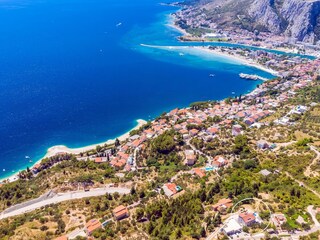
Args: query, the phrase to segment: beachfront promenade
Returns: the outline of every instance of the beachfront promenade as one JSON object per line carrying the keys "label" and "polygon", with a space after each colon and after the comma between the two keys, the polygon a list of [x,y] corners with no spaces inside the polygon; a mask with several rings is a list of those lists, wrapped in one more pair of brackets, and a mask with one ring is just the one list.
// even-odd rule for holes
{"label": "beachfront promenade", "polygon": [[105,187],[103,188],[95,188],[88,191],[75,191],[64,193],[54,193],[53,191],[49,191],[49,192],[36,199],[31,200],[20,204],[15,205],[7,209],[0,214],[0,219],[4,219],[6,218],[15,216],[32,211],[51,204],[56,204],[65,201],[84,198],[91,197],[101,196],[107,193],[111,193],[110,194],[118,192],[120,194],[130,194],[130,188],[118,187]]}

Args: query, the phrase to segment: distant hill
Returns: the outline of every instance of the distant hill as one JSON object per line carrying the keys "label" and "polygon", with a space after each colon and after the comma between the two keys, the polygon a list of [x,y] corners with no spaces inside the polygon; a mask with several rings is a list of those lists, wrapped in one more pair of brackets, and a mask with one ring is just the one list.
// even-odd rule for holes
{"label": "distant hill", "polygon": [[288,37],[291,37],[299,41],[314,43],[320,40],[320,0],[186,0],[185,3],[193,5],[204,10],[207,19],[215,23],[221,27],[240,27],[252,31],[256,30],[261,31],[267,31],[279,34],[283,34]]}

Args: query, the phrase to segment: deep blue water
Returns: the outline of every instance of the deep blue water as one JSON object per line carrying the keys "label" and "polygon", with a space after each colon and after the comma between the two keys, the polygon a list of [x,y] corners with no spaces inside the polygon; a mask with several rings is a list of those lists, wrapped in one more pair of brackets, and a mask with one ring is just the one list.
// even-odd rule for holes
{"label": "deep blue water", "polygon": [[[184,45],[177,42],[176,37],[180,34],[166,26],[166,13],[175,9],[162,6],[155,0],[0,0],[0,178],[10,175],[13,170],[17,171],[30,165],[24,156],[29,155],[35,161],[43,156],[49,147],[62,144],[71,147],[78,147],[104,141],[122,134],[133,127],[136,119],[142,118],[147,120],[173,108],[187,106],[190,102],[212,99],[220,99],[230,96],[232,92],[239,94],[252,90],[258,82],[241,80],[238,76],[240,72],[255,73],[269,78],[269,74],[221,58],[198,54],[189,50],[165,50],[143,47],[139,44],[174,45]],[[208,76],[212,73],[216,74],[213,79]],[[121,22],[121,26],[115,26]]]}

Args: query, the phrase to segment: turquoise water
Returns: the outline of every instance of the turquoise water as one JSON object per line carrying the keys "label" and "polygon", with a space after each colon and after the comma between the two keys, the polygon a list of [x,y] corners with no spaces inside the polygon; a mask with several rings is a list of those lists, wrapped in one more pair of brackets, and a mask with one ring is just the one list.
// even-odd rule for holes
{"label": "turquoise water", "polygon": [[205,171],[211,171],[216,170],[216,167],[205,167]]}
{"label": "turquoise water", "polygon": [[[161,6],[154,0],[23,0],[1,0],[0,5],[0,167],[0,179],[32,164],[24,156],[29,155],[34,162],[44,156],[48,148],[55,145],[66,145],[70,147],[78,147],[104,141],[116,137],[134,127],[138,118],[151,119],[164,112],[176,107],[188,106],[191,102],[212,99],[221,99],[231,96],[233,91],[238,95],[251,91],[259,82],[241,80],[238,75],[241,72],[258,74],[264,77],[272,77],[267,73],[226,59],[192,51],[192,49],[167,50],[140,46],[144,44],[166,46],[176,45],[183,46],[176,39],[179,33],[166,25],[168,11],[172,12],[174,8]],[[215,78],[210,78],[208,74],[215,74]]]}

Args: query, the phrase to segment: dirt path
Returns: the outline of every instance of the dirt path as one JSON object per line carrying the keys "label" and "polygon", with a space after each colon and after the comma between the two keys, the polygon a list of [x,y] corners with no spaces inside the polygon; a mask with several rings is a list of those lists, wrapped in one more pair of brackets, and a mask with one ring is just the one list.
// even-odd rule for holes
{"label": "dirt path", "polygon": [[316,147],[312,146],[310,146],[310,149],[316,153],[316,157],[313,159],[312,163],[308,166],[304,172],[304,175],[308,177],[311,177],[309,176],[313,175],[313,177],[317,177],[319,176],[319,172],[313,171],[312,172],[311,166],[315,165],[319,160],[320,162],[320,153],[317,149]]}
{"label": "dirt path", "polygon": [[316,196],[320,198],[320,196],[319,192],[318,192],[315,190],[311,188],[301,181],[300,181],[293,177],[290,173],[286,172],[285,173],[286,175],[292,179],[301,186],[302,186],[316,195]]}

